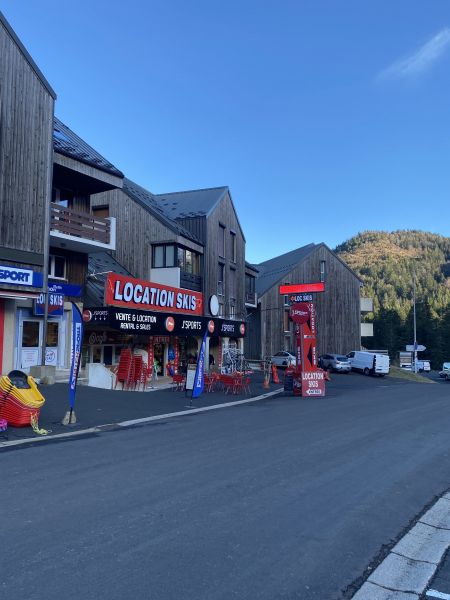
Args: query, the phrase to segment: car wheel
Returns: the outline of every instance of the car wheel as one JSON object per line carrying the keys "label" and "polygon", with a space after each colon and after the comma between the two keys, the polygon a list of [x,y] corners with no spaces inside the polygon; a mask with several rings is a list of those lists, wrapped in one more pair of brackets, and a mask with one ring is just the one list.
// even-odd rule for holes
{"label": "car wheel", "polygon": [[363,372],[365,376],[369,376],[370,375],[370,371],[369,368],[365,368]]}

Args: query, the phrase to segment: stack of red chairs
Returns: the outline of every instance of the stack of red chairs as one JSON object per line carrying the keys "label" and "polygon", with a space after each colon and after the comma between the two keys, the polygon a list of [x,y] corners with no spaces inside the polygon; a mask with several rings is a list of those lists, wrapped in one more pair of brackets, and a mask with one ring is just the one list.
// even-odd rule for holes
{"label": "stack of red chairs", "polygon": [[121,351],[119,359],[119,363],[116,377],[115,388],[117,387],[117,383],[120,382],[122,383],[122,390],[129,386],[130,382],[130,378],[132,363],[132,355],[130,349],[126,348]]}
{"label": "stack of red chairs", "polygon": [[130,387],[132,385],[135,390],[137,386],[140,383],[143,370],[143,366],[144,364],[142,355],[133,355],[132,357],[130,374],[129,383]]}

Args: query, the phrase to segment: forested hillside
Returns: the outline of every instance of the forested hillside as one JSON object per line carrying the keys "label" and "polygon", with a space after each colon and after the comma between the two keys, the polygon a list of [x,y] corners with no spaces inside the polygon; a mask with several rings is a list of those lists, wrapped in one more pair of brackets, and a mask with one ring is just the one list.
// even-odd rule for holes
{"label": "forested hillside", "polygon": [[367,321],[374,321],[374,338],[363,338],[363,345],[369,348],[388,349],[392,358],[397,357],[399,350],[404,350],[404,346],[413,342],[413,288],[414,270],[416,275],[416,297],[417,339],[419,343],[424,345],[428,348],[420,357],[430,359],[436,369],[445,360],[450,360],[450,239],[439,235],[420,231],[407,230],[391,232],[371,231],[360,233],[337,247],[335,251],[361,278],[364,283],[361,295],[374,298],[374,314],[367,315]]}

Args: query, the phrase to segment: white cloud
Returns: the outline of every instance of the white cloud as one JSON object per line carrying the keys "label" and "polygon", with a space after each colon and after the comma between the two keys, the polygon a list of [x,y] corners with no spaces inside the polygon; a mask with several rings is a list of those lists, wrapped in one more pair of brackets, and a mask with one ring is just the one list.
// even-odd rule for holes
{"label": "white cloud", "polygon": [[450,28],[445,28],[438,33],[411,55],[397,61],[385,69],[378,75],[378,79],[411,78],[418,76],[430,68],[444,53],[450,45]]}

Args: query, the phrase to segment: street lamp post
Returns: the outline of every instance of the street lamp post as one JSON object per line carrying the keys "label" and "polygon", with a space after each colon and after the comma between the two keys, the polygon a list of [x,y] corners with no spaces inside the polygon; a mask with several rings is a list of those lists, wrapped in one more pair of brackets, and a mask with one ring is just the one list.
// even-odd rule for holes
{"label": "street lamp post", "polygon": [[417,373],[417,347],[416,324],[416,281],[415,266],[413,261],[413,335],[414,341],[413,339],[414,345],[414,372]]}
{"label": "street lamp post", "polygon": [[417,346],[418,346],[417,342],[416,319],[416,278],[415,261],[420,259],[417,256],[413,257],[413,261],[412,265],[413,269],[413,321],[414,355],[414,373],[417,373]]}

